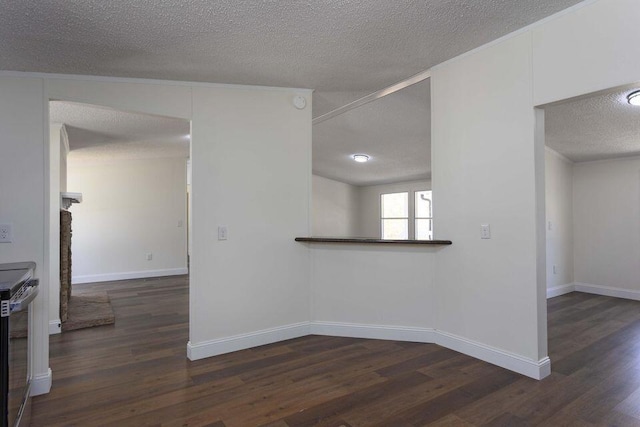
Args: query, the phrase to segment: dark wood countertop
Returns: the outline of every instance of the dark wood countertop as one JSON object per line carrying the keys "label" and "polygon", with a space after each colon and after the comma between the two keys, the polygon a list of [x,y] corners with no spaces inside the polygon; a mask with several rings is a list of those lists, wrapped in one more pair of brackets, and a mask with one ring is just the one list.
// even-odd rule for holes
{"label": "dark wood countertop", "polygon": [[453,241],[447,240],[387,240],[372,238],[345,238],[323,237],[296,237],[295,241],[299,242],[320,243],[343,243],[366,244],[389,244],[412,245],[426,245],[430,246],[439,245],[451,245]]}

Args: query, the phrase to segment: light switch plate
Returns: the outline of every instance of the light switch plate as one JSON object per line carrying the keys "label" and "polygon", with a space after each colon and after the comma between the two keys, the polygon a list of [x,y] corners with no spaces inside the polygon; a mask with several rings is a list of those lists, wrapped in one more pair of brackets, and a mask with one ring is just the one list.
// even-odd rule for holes
{"label": "light switch plate", "polygon": [[218,240],[227,240],[228,238],[228,231],[227,226],[219,226],[218,229]]}
{"label": "light switch plate", "polygon": [[11,243],[12,241],[12,225],[10,224],[0,224],[0,243]]}

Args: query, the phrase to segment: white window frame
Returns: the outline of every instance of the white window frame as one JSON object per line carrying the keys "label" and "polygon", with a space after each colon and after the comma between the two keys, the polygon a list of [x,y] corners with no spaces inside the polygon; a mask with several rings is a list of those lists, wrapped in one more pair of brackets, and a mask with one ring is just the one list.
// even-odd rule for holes
{"label": "white window frame", "polygon": [[[416,230],[415,223],[415,219],[431,219],[432,229],[434,224],[433,215],[433,205],[432,208],[432,217],[428,218],[416,218],[415,213],[415,196],[417,192],[426,191],[433,191],[429,188],[424,188],[421,187],[417,188],[411,188],[385,191],[378,194],[379,206],[379,216],[378,214],[380,239],[383,239],[384,233],[384,219],[404,219],[408,220],[408,240],[415,240],[415,234]],[[383,217],[383,195],[396,194],[398,193],[407,193],[408,205],[408,217],[399,217],[387,218]]]}
{"label": "white window frame", "polygon": [[[384,237],[384,220],[394,220],[392,219],[401,220],[407,220],[407,234],[409,238],[412,234],[411,233],[411,212],[410,207],[411,203],[410,198],[410,191],[393,191],[391,192],[380,193],[379,198],[379,204],[380,238],[383,239]],[[390,195],[393,194],[407,194],[408,208],[407,213],[408,217],[384,217],[383,200],[383,195]]]}

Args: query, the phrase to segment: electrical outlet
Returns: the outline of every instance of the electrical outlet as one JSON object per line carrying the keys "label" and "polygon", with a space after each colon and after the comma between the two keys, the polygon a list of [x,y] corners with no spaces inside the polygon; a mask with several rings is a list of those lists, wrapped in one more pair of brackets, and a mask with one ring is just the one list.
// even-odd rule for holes
{"label": "electrical outlet", "polygon": [[554,264],[552,270],[554,275],[557,274],[557,266],[555,265]]}
{"label": "electrical outlet", "polygon": [[228,231],[227,226],[219,226],[218,229],[218,240],[227,240],[228,238]]}
{"label": "electrical outlet", "polygon": [[151,253],[147,253],[146,255],[146,259],[147,261],[151,261],[153,258],[153,254]]}
{"label": "electrical outlet", "polygon": [[482,224],[481,227],[481,239],[491,239],[491,232],[490,225],[488,224]]}
{"label": "electrical outlet", "polygon": [[10,224],[0,224],[0,243],[11,243],[12,241],[12,225]]}

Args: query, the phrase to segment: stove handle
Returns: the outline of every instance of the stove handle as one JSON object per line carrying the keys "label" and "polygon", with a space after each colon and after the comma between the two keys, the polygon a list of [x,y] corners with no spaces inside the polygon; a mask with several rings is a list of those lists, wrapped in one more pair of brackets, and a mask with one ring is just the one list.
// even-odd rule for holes
{"label": "stove handle", "polygon": [[10,303],[10,309],[11,313],[21,311],[26,309],[31,302],[35,299],[38,294],[39,289],[38,288],[39,284],[37,280],[31,282],[32,284],[28,285],[20,296],[20,298],[16,300],[12,300]]}

